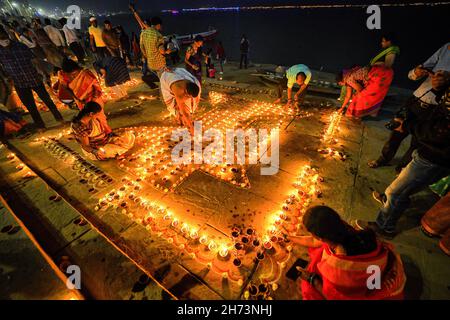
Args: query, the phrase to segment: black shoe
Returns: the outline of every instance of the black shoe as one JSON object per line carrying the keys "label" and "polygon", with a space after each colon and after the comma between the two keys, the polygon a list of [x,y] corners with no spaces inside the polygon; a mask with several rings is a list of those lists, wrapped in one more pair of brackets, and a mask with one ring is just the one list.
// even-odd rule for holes
{"label": "black shoe", "polygon": [[382,205],[384,205],[386,201],[386,195],[378,192],[377,191],[373,191],[372,193],[373,199],[374,199]]}
{"label": "black shoe", "polygon": [[395,232],[388,232],[380,228],[376,222],[368,221],[357,219],[353,223],[356,228],[360,230],[370,229],[374,231],[377,235],[389,240],[394,238],[396,234]]}

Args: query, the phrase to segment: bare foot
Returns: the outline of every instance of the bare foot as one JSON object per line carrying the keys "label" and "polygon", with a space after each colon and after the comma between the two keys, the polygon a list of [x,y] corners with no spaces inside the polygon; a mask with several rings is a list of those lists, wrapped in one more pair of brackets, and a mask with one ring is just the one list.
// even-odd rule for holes
{"label": "bare foot", "polygon": [[275,104],[277,104],[281,103],[281,98],[278,99],[273,102]]}

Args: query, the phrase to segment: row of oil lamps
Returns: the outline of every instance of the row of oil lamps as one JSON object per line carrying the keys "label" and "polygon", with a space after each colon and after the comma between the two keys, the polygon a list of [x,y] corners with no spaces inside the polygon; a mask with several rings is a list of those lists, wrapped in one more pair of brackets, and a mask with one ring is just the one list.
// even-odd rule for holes
{"label": "row of oil lamps", "polygon": [[338,159],[344,162],[347,158],[347,155],[343,152],[338,150],[328,145],[336,145],[338,142],[336,135],[340,129],[339,125],[342,117],[342,112],[336,111],[330,115],[328,127],[326,129],[321,140],[326,147],[316,150],[321,154],[330,158]]}
{"label": "row of oil lamps", "polygon": [[[54,139],[47,139],[47,138],[43,140],[44,142],[44,147],[50,154],[66,163],[70,165],[72,170],[77,172],[77,175],[81,178],[80,183],[88,185],[98,189],[103,188],[110,184],[114,183],[114,179],[112,177],[96,166],[88,162],[75,151]],[[96,190],[90,187],[90,193]]]}

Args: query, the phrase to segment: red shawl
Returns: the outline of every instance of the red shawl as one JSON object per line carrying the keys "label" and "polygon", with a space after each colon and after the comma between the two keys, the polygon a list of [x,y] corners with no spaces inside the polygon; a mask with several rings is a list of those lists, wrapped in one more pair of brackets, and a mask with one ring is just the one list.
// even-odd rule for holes
{"label": "red shawl", "polygon": [[[308,271],[316,273],[321,277],[323,284],[322,295],[306,281],[301,280],[301,289],[304,300],[320,300],[324,299],[331,300],[372,300],[395,299],[403,299],[403,290],[406,280],[402,263],[398,254],[394,253],[393,249],[391,245],[383,242],[379,242],[376,250],[368,254],[353,256],[335,255],[326,244],[318,248],[309,249],[309,253],[311,258],[311,262],[308,267]],[[369,266],[376,265],[380,267],[381,271],[381,289],[368,289],[367,284],[367,279],[373,274],[367,272]]]}

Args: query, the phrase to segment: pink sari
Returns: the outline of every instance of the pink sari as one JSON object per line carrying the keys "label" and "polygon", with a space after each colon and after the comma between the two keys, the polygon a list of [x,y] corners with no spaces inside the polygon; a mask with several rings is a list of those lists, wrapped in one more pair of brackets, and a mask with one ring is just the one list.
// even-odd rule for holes
{"label": "pink sari", "polygon": [[355,95],[346,112],[346,115],[356,117],[363,117],[369,115],[376,116],[381,108],[382,103],[388,92],[391,83],[393,79],[393,70],[383,65],[376,65],[371,67],[368,76],[367,84],[359,93]]}

